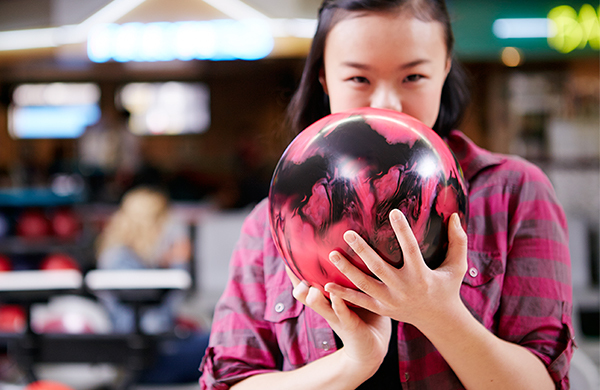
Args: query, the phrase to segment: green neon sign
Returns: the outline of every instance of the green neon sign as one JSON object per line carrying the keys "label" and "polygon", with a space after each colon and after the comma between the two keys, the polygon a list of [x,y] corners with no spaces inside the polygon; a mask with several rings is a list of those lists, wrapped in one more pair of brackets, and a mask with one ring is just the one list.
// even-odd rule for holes
{"label": "green neon sign", "polygon": [[548,39],[548,45],[561,53],[568,53],[576,49],[584,49],[588,43],[591,49],[600,50],[600,7],[596,8],[589,4],[584,4],[578,12],[573,8],[567,5],[563,5],[553,8],[548,14],[547,18],[553,22],[556,29],[554,33]]}

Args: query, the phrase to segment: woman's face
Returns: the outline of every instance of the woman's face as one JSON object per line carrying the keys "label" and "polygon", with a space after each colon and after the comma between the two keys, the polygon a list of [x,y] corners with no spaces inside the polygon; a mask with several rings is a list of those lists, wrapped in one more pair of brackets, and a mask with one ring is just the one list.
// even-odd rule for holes
{"label": "woman's face", "polygon": [[438,115],[442,88],[451,64],[447,51],[443,26],[437,22],[425,22],[404,13],[399,12],[391,14],[371,13],[352,15],[340,21],[330,31],[326,40],[324,55],[324,68],[321,74],[320,81],[329,97],[331,113],[335,113],[349,109],[363,107],[385,108],[403,112],[418,119],[430,127],[434,125]]}

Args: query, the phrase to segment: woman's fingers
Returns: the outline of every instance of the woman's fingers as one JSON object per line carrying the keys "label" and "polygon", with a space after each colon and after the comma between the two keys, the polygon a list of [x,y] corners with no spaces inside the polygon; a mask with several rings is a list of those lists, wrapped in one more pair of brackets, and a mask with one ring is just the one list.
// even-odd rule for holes
{"label": "woman's fingers", "polygon": [[338,316],[341,309],[338,307],[336,311],[318,288],[309,286],[303,281],[296,286],[293,291],[293,296],[298,300],[316,312],[329,322],[330,325],[335,328],[340,325],[340,319]]}
{"label": "woman's fingers", "polygon": [[395,209],[390,212],[390,222],[400,246],[402,253],[404,262],[403,269],[407,270],[408,269],[421,268],[425,265],[418,242],[404,214],[399,209]]}
{"label": "woman's fingers", "polygon": [[294,298],[301,302],[301,303],[306,304],[306,298],[308,294],[309,288],[309,286],[305,283],[307,282],[300,281],[302,282],[294,283],[294,288],[291,294],[295,297]]}
{"label": "woman's fingers", "polygon": [[396,269],[390,265],[378,255],[376,251],[356,232],[350,230],[345,232],[343,238],[350,247],[360,258],[373,275],[380,279],[377,280],[366,274],[342,256],[339,252],[335,251],[330,253],[330,261],[358,288],[362,291],[369,294],[373,293],[381,289],[382,284],[379,280],[383,281],[389,280]]}
{"label": "woman's fingers", "polygon": [[460,219],[457,213],[454,213],[451,217],[448,226],[448,237],[449,241],[448,245],[448,249],[445,261],[439,269],[450,269],[460,274],[461,279],[467,271],[468,265],[466,261],[468,244],[467,236],[461,225]]}
{"label": "woman's fingers", "polygon": [[361,307],[377,313],[379,312],[379,308],[377,300],[361,291],[341,286],[337,284],[333,283],[328,283],[324,287],[325,291],[329,293],[331,297],[335,297],[358,307]]}
{"label": "woman's fingers", "polygon": [[352,321],[356,321],[356,314],[349,309],[345,301],[341,297],[336,294],[330,293],[331,306],[336,315],[342,323],[347,324]]}
{"label": "woman's fingers", "polygon": [[[366,274],[349,261],[337,251],[330,252],[330,260],[337,268],[343,274],[360,290],[369,295],[376,294],[384,286],[381,282]],[[361,237],[356,237],[349,245],[357,254],[374,274],[381,279],[385,279],[385,275],[386,271],[382,265],[387,265],[364,241]],[[356,233],[348,231],[344,236],[353,235],[359,236]]]}

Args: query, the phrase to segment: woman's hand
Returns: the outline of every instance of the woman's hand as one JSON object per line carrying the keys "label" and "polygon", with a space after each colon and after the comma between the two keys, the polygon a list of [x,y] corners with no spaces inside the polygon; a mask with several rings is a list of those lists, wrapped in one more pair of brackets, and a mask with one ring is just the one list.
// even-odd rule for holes
{"label": "woman's hand", "polygon": [[294,286],[293,294],[295,298],[322,316],[329,324],[345,345],[341,350],[347,358],[348,370],[365,370],[366,375],[365,380],[373,374],[382,363],[387,351],[391,334],[391,322],[390,318],[382,316],[361,308],[350,309],[343,300],[335,293],[330,293],[330,302],[326,299],[319,289],[308,286],[305,282],[301,281],[286,267],[287,272]]}
{"label": "woman's hand", "polygon": [[448,229],[449,243],[447,255],[443,265],[432,271],[424,262],[416,239],[404,215],[398,210],[393,210],[390,214],[391,225],[399,242],[404,258],[403,268],[397,269],[383,260],[359,235],[352,231],[345,232],[344,238],[349,245],[359,256],[378,280],[364,273],[352,264],[339,253],[335,251],[331,253],[330,259],[342,273],[346,275],[360,291],[329,283],[324,287],[327,292],[356,305],[383,316],[388,316],[402,322],[411,323],[422,331],[442,318],[449,319],[464,306],[460,298],[460,287],[467,268],[467,237],[462,228],[457,213],[451,216]]}

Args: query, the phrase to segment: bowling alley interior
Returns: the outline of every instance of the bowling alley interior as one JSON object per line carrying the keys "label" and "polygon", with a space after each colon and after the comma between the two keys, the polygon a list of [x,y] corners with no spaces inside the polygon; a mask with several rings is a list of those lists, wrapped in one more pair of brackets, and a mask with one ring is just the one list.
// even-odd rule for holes
{"label": "bowling alley interior", "polygon": [[[199,368],[216,303],[227,283],[229,261],[243,222],[254,206],[268,195],[274,168],[292,137],[286,127],[285,110],[299,82],[315,29],[319,0],[1,0],[0,9],[0,390],[194,389],[198,388]],[[539,166],[550,180],[567,217],[573,286],[573,331],[577,346],[571,365],[571,387],[576,390],[598,389],[600,360],[600,68],[599,63],[600,27],[598,3],[586,1],[538,0],[522,1],[447,0],[456,40],[455,54],[470,76],[472,100],[459,128],[478,145],[491,151],[519,156]],[[155,230],[164,224],[177,249],[168,250],[182,265],[172,267],[161,253],[149,253],[151,266],[114,262],[127,254],[111,252],[110,244],[129,237],[147,251],[162,239]],[[173,296],[176,302],[166,326],[159,310]],[[122,310],[128,324],[117,324],[114,309]]]}

